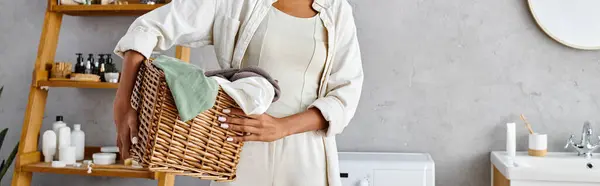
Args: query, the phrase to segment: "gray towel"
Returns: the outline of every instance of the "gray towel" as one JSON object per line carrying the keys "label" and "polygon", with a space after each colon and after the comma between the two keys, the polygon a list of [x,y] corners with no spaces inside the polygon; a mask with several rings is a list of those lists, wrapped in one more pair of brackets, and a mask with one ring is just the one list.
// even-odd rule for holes
{"label": "gray towel", "polygon": [[205,75],[209,77],[214,76],[220,77],[226,79],[227,79],[232,82],[242,78],[251,77],[261,76],[267,80],[272,84],[274,88],[275,94],[273,101],[274,102],[278,100],[281,92],[277,80],[273,79],[267,72],[262,69],[261,68],[252,66],[253,67],[249,67],[240,69],[226,69],[210,71],[205,72]]}

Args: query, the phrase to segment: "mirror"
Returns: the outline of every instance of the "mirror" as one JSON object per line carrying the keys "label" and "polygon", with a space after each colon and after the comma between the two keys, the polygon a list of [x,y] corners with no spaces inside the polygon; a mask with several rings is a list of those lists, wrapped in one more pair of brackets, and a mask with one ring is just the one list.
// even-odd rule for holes
{"label": "mirror", "polygon": [[600,50],[600,0],[528,0],[530,10],[535,20],[539,26],[545,33],[558,42],[573,48],[588,50]]}

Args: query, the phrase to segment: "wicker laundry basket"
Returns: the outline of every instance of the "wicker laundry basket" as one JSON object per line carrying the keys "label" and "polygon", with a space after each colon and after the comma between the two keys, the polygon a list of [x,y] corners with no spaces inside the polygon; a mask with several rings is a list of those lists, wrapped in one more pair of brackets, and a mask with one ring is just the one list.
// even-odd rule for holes
{"label": "wicker laundry basket", "polygon": [[217,120],[217,116],[230,116],[220,111],[225,108],[239,108],[235,102],[222,90],[219,91],[215,105],[210,109],[198,115],[193,119],[187,122],[181,121],[171,93],[166,83],[164,73],[148,61],[141,65],[134,88],[131,102],[133,107],[139,113],[139,142],[131,147],[132,158],[153,172],[166,172],[195,177],[206,180],[225,181],[233,181],[236,176],[236,169],[243,143],[233,143],[225,141],[228,136],[238,136],[243,134],[220,128]]}

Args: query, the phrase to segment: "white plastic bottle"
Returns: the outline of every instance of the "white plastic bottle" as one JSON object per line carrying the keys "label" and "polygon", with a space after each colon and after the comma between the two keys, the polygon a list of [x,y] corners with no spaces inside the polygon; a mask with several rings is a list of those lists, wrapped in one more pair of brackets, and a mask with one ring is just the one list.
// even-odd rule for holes
{"label": "white plastic bottle", "polygon": [[73,165],[76,163],[75,152],[75,147],[73,146],[70,146],[66,147],[61,147],[60,149],[59,160],[67,165]]}
{"label": "white plastic bottle", "polygon": [[85,134],[81,129],[81,124],[74,124],[73,129],[74,129],[71,133],[71,146],[73,146],[77,149],[75,149],[76,154],[75,156],[77,161],[80,161],[84,159],[85,141]]}
{"label": "white plastic bottle", "polygon": [[61,151],[62,148],[70,147],[71,145],[71,131],[69,127],[67,126],[59,129],[59,134],[58,136],[59,140],[58,145],[57,145],[59,150],[57,151],[59,155],[59,160],[62,152]]}
{"label": "white plastic bottle", "polygon": [[56,136],[56,143],[55,158],[53,159],[58,160],[59,156],[59,144],[60,134],[59,132],[60,128],[68,126],[67,125],[63,120],[63,116],[56,116],[56,120],[53,124],[52,126],[52,130],[53,130]]}
{"label": "white plastic bottle", "polygon": [[57,143],[56,135],[53,130],[48,130],[43,133],[42,151],[44,156],[44,161],[48,163],[52,162],[54,157],[56,153],[57,146],[56,141]]}
{"label": "white plastic bottle", "polygon": [[507,123],[507,126],[506,131],[507,129],[506,136],[506,144],[507,158],[509,166],[514,166],[514,162],[516,154],[516,138],[515,123]]}

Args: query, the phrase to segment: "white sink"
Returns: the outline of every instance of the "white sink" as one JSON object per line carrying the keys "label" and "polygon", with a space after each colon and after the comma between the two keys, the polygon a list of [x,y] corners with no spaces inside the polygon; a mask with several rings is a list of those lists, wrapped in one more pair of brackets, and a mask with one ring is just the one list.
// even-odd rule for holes
{"label": "white sink", "polygon": [[600,154],[589,159],[587,159],[582,156],[577,156],[577,152],[549,152],[546,157],[536,157],[528,156],[526,152],[517,152],[513,165],[509,165],[506,156],[506,152],[491,152],[491,163],[511,182],[510,186],[523,185],[585,185],[600,185]]}

